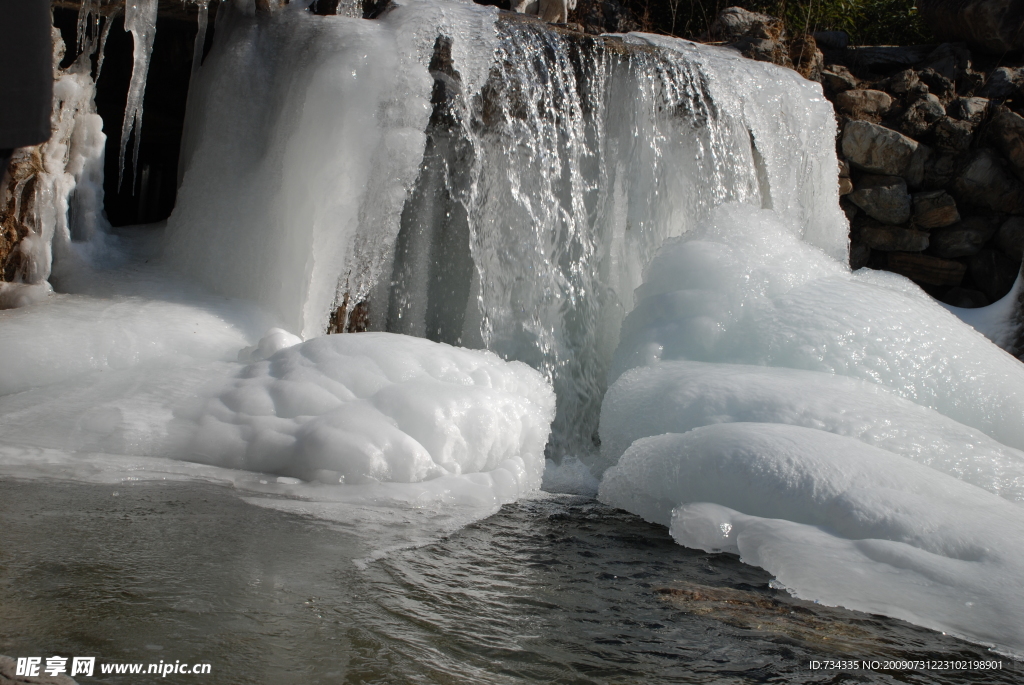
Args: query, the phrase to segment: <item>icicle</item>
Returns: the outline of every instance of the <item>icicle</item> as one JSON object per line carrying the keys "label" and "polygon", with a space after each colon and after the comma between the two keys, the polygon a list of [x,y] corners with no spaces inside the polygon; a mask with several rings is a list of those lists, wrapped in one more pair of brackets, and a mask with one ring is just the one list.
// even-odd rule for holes
{"label": "icicle", "polygon": [[134,63],[122,128],[119,159],[119,188],[123,180],[124,160],[128,139],[134,127],[135,135],[133,162],[133,175],[137,170],[145,89],[153,43],[155,36],[158,5],[158,0],[125,0],[125,30],[132,32],[134,44]]}
{"label": "icicle", "polygon": [[77,50],[80,52],[86,51],[86,42],[89,37],[89,32],[88,30],[91,18],[94,25],[91,37],[95,38],[97,25],[100,17],[99,8],[100,0],[83,0],[80,6],[77,21]]}
{"label": "icicle", "polygon": [[208,10],[209,0],[193,0],[198,8],[198,16],[197,20],[198,28],[198,32],[195,39],[191,74],[193,78],[198,71],[202,61],[208,21]]}
{"label": "icicle", "polygon": [[98,83],[102,68],[105,58],[105,47],[110,31],[115,19],[121,12],[120,7],[112,13],[106,16],[100,36],[98,48],[96,54],[96,63],[94,80]]}

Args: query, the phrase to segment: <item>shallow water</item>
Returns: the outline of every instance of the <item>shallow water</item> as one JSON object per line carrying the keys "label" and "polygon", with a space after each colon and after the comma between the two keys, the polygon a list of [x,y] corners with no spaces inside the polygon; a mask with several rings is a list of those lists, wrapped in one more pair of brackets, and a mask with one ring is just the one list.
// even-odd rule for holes
{"label": "shallow water", "polygon": [[393,552],[366,565],[355,563],[373,550],[349,528],[248,503],[232,488],[196,482],[97,484],[0,480],[0,653],[13,656],[96,655],[99,663],[181,661],[212,663],[212,676],[98,676],[81,682],[355,683],[436,682],[440,683],[813,682],[1020,682],[1021,666],[1003,658],[1003,671],[985,674],[913,671],[884,673],[813,672],[807,662],[826,658],[999,659],[982,648],[899,621],[809,604],[771,587],[770,576],[729,556],[680,549],[663,529],[580,496],[546,495],[503,507],[497,514],[426,546]]}

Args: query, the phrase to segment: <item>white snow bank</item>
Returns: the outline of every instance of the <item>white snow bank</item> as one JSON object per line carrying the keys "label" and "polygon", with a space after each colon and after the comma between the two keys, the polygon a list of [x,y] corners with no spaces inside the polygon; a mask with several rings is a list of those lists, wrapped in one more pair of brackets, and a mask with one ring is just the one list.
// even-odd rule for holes
{"label": "white snow bank", "polygon": [[859,378],[887,386],[898,395],[979,430],[1009,446],[1024,450],[1024,365],[958,319],[904,277],[865,269],[851,274],[848,268],[786,231],[773,212],[736,204],[719,207],[699,239],[666,243],[647,270],[644,284],[636,290],[637,306],[625,319],[613,363],[613,379],[631,367],[672,359],[750,364],[811,370]]}
{"label": "white snow bank", "polygon": [[611,466],[636,439],[667,433],[682,433],[705,425],[739,422],[780,423],[806,427],[850,437],[925,465],[1012,500],[1024,503],[1024,454],[935,411],[899,397],[882,385],[853,378],[800,370],[744,365],[675,361],[634,369],[622,375],[605,397],[601,420],[601,469]]}
{"label": "white snow bank", "polygon": [[743,561],[765,568],[800,597],[855,609],[890,615],[1024,655],[1024,508],[927,467],[853,439],[803,427],[753,423],[733,423],[701,427],[683,435],[671,434],[638,440],[605,476],[600,489],[601,500],[670,527],[673,537],[684,546],[739,554]]}
{"label": "white snow bank", "polygon": [[461,349],[421,339],[385,333],[324,336],[290,347],[246,368],[219,396],[189,410],[178,410],[179,419],[199,426],[184,458],[211,464],[344,484],[386,481],[413,483],[450,475],[485,474],[505,484],[504,489],[519,493],[539,487],[544,466],[544,451],[554,410],[553,392],[540,374],[519,362],[505,362],[490,352]]}

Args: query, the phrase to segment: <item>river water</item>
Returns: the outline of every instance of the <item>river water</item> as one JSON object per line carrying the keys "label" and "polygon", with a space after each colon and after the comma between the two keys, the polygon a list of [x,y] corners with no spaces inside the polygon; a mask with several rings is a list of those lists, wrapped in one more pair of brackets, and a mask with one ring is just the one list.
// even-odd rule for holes
{"label": "river water", "polygon": [[[210,662],[212,676],[97,676],[79,682],[364,683],[914,682],[919,683],[977,682],[980,673],[913,670],[896,672],[813,671],[808,662],[817,659],[1000,659],[986,650],[901,621],[802,602],[771,586],[771,576],[726,554],[709,554],[678,547],[664,529],[581,496],[544,494],[503,507],[497,514],[423,546],[398,550],[362,562],[370,546],[345,526],[253,504],[231,488],[199,482],[98,484],[4,479],[0,491],[0,652],[12,656],[93,655],[100,663]],[[984,674],[985,682],[1019,683],[1021,665],[1003,658],[1003,670]]]}

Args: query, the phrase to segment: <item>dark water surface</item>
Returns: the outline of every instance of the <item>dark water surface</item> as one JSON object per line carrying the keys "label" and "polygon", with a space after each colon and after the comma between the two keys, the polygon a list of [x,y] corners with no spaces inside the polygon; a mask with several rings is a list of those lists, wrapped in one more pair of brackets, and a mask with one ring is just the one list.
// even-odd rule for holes
{"label": "dark water surface", "polygon": [[895,672],[813,671],[807,665],[814,659],[1001,659],[982,648],[895,620],[801,602],[770,586],[770,576],[729,556],[700,553],[675,546],[666,530],[582,497],[554,496],[506,506],[498,514],[426,547],[395,552],[364,566],[355,562],[368,553],[367,543],[345,527],[249,504],[230,488],[202,483],[139,483],[114,486],[0,479],[0,653],[12,656],[98,656],[98,662],[209,662],[211,675],[80,677],[79,683],[304,683],[691,683],[802,682],[1021,683],[1024,667],[1002,657],[1003,671],[984,673],[908,670]]}

